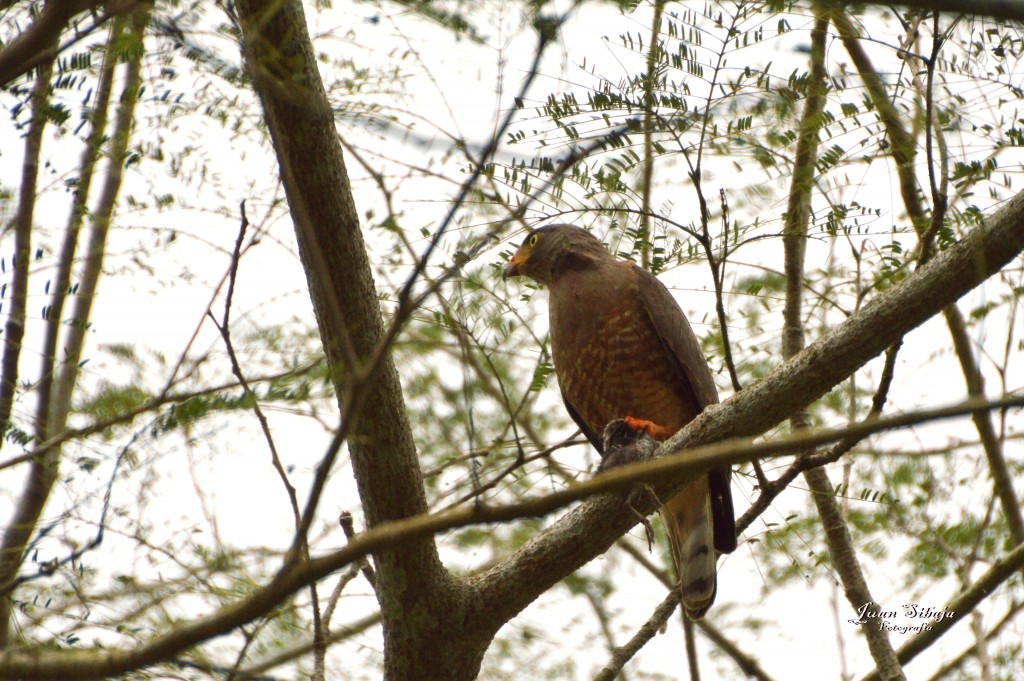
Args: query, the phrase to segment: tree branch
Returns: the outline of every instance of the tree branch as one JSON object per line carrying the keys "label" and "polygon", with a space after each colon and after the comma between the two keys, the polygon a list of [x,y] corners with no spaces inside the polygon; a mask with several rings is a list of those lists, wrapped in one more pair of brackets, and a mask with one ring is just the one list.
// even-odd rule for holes
{"label": "tree branch", "polygon": [[[816,468],[804,473],[824,529],[832,564],[839,575],[845,595],[854,609],[869,603],[869,611],[876,613],[881,609],[872,597],[852,543],[851,535],[837,503],[832,485],[823,468]],[[906,679],[886,631],[879,627],[866,627],[864,632],[871,655],[882,675],[882,679],[895,681]]]}
{"label": "tree branch", "polygon": [[[1018,545],[1015,549],[994,565],[968,589],[957,598],[947,604],[944,608],[954,613],[954,617],[943,618],[940,622],[931,623],[931,630],[922,630],[896,651],[900,663],[905,665],[938,640],[963,617],[971,613],[978,604],[995,591],[999,586],[1024,568],[1024,545]],[[877,669],[863,677],[862,681],[882,681]]]}
{"label": "tree branch", "polygon": [[[385,335],[378,297],[331,108],[319,72],[300,0],[247,0],[236,3],[242,34],[243,57],[264,111],[284,186],[324,350],[331,366],[358,489],[368,527],[427,513],[427,505],[417,455],[398,376]],[[400,678],[416,664],[440,670],[463,661],[464,655],[444,655],[448,647],[464,643],[445,627],[462,620],[467,596],[441,563],[433,537],[426,534],[374,556],[384,630],[386,678]],[[304,536],[313,521],[322,493],[340,448],[334,445],[319,464],[296,537]],[[421,628],[425,620],[437,623],[428,637]],[[414,652],[405,644],[416,639],[422,647]]]}
{"label": "tree branch", "polygon": [[[946,663],[930,677],[927,681],[938,681],[960,668],[967,660],[976,655],[977,649],[976,645],[971,645],[962,652],[955,658]],[[1024,608],[1024,602],[1016,602],[1011,605],[1003,616],[984,636],[985,641],[994,640],[999,634]]]}
{"label": "tree branch", "polygon": [[3,333],[3,356],[0,362],[0,449],[11,426],[10,418],[17,389],[20,357],[25,329],[30,265],[32,261],[32,226],[35,207],[43,132],[48,121],[45,114],[53,65],[52,60],[39,70],[30,97],[31,118],[25,139],[17,209],[12,222],[12,230],[14,234],[14,250],[12,262],[11,302]]}
{"label": "tree branch", "polygon": [[[896,5],[937,12],[945,12],[978,16],[987,16],[995,18],[1016,21],[1024,21],[1024,5],[1017,0],[900,0]],[[866,5],[875,5],[890,9],[892,3],[881,0],[856,3]]]}
{"label": "tree branch", "polygon": [[36,424],[36,442],[45,442],[54,435],[49,418],[54,404],[54,380],[57,373],[59,344],[62,334],[64,305],[69,293],[72,271],[82,225],[88,212],[89,195],[106,130],[115,71],[119,61],[114,45],[120,40],[126,23],[122,16],[113,22],[109,31],[94,104],[89,116],[90,129],[83,150],[70,214],[61,247],[50,304],[46,317],[47,324],[43,346],[41,375],[37,389]]}
{"label": "tree branch", "polygon": [[[1024,248],[1024,194],[1009,201],[984,224],[910,277],[884,292],[847,321],[761,381],[701,416],[662,447],[665,453],[677,451],[685,446],[732,436],[743,438],[758,434],[824,393],[895,341],[1005,265]],[[574,489],[510,508],[475,507],[443,515],[381,523],[355,538],[347,548],[306,565],[294,565],[281,572],[265,589],[200,621],[187,623],[131,651],[78,652],[25,650],[8,650],[0,655],[0,672],[7,676],[108,676],[142,666],[227,631],[276,606],[280,598],[372,551],[378,555],[400,553],[391,549],[400,545],[406,553],[411,542],[445,528],[480,522],[497,522],[526,514],[543,514],[583,495],[625,484],[622,477],[609,476]],[[552,584],[598,554],[636,521],[624,513],[619,497],[600,497],[581,505],[497,567],[470,581],[473,611],[443,614],[448,625],[453,615],[462,616],[463,631],[479,635],[473,628],[485,621],[488,631],[516,613]],[[690,460],[691,450],[685,459],[660,459],[644,472],[668,489],[685,484],[684,467],[692,478],[711,465],[706,457]],[[392,466],[394,436],[385,431],[386,438],[378,444],[384,467]],[[721,459],[733,461],[742,448],[731,443]],[[430,601],[432,593],[415,593],[417,600]],[[403,424],[388,423],[390,429],[402,430]],[[405,583],[399,592],[413,590]],[[316,156],[320,160],[325,154],[323,147]],[[810,438],[799,441],[805,447]]]}
{"label": "tree branch", "polygon": [[642,85],[644,98],[643,123],[643,151],[641,189],[642,192],[640,222],[637,238],[641,246],[641,265],[643,269],[650,270],[650,261],[653,248],[653,238],[651,226],[651,200],[655,154],[653,140],[655,109],[657,105],[656,92],[656,85],[660,85],[658,76],[663,48],[659,38],[662,27],[662,16],[666,0],[654,0],[646,66]]}
{"label": "tree branch", "polygon": [[[1024,246],[1024,192],[1004,204],[986,223],[901,282],[881,294],[841,324],[760,381],[718,405],[712,406],[672,437],[659,450],[662,456],[718,440],[756,436],[777,424],[794,411],[813,402],[893,343],[1014,259]],[[507,620],[524,607],[538,594],[603,551],[630,526],[616,520],[619,508],[589,504],[574,510],[473,583],[489,607],[499,610]],[[681,486],[676,480],[665,479],[655,488],[660,498],[668,498]]]}
{"label": "tree branch", "polygon": [[613,681],[620,672],[625,664],[661,629],[679,606],[681,593],[678,589],[671,588],[664,600],[657,607],[648,620],[643,624],[626,644],[615,649],[609,663],[594,677],[594,681]]}
{"label": "tree branch", "polygon": [[[76,382],[92,304],[102,268],[107,235],[121,184],[134,110],[141,84],[141,62],[144,51],[140,47],[127,64],[124,89],[115,120],[109,153],[110,162],[98,205],[93,214],[92,228],[79,295],[75,300],[73,320],[66,345],[67,361],[63,364],[52,395],[45,397],[50,400],[48,429],[62,430],[71,407],[72,393]],[[9,530],[4,537],[3,549],[4,561],[0,576],[0,590],[13,582],[23,559],[22,555],[35,528],[54,484],[58,478],[60,449],[56,448],[49,451],[46,456],[33,459],[28,481],[19,500]],[[134,37],[141,43],[149,17],[148,4],[131,18]],[[10,601],[4,598],[0,603],[0,642],[6,642],[6,627],[10,618]]]}
{"label": "tree branch", "polygon": [[784,217],[783,242],[785,256],[786,292],[782,346],[784,356],[788,358],[803,348],[802,296],[807,234],[811,211],[812,189],[815,176],[819,137],[828,86],[827,73],[825,68],[826,32],[830,21],[820,4],[815,4],[815,24],[811,33],[811,70],[807,96],[801,118],[786,213]]}
{"label": "tree branch", "polygon": [[838,32],[846,49],[859,73],[889,137],[891,153],[895,162],[902,200],[916,232],[923,235],[928,225],[928,220],[920,200],[914,168],[916,147],[913,136],[902,125],[900,115],[890,98],[886,86],[863,47],[857,29],[841,6],[832,8],[830,17]]}
{"label": "tree branch", "polygon": [[6,87],[11,81],[48,60],[53,61],[59,52],[58,41],[61,33],[73,16],[89,9],[94,9],[104,4],[104,0],[48,0],[36,20],[24,30],[8,45],[0,51],[0,88]]}
{"label": "tree branch", "polygon": [[[1024,544],[1024,518],[1012,478],[1004,456],[1002,444],[998,437],[990,414],[986,412],[978,412],[972,416],[987,458],[995,492],[999,500],[1011,539],[1015,545]],[[954,348],[965,378],[968,395],[973,397],[985,395],[984,379],[974,355],[974,350],[970,342],[963,316],[957,306],[950,306],[943,311],[954,342]]]}
{"label": "tree branch", "polygon": [[[837,461],[862,441],[863,435],[852,433],[845,436],[827,452],[797,457],[784,472],[761,489],[758,497],[736,522],[737,533],[741,533],[770,506],[773,500],[786,489],[791,482],[800,474],[812,468],[826,465]],[[872,401],[873,407],[862,423],[871,423],[880,416],[892,381],[895,361],[901,342],[897,341],[886,352],[886,359],[880,382]]]}
{"label": "tree branch", "polygon": [[[3,335],[4,344],[0,378],[0,447],[11,426],[10,419],[17,390],[19,366],[26,322],[29,275],[32,261],[31,240],[43,133],[47,120],[46,111],[54,60],[49,60],[39,70],[30,98],[32,116],[26,137],[18,206],[14,219],[14,242],[12,294],[11,306]],[[34,530],[51,484],[51,475],[48,468],[34,462],[19,498],[10,522],[4,531],[0,551],[0,585],[12,584],[24,559],[25,548]],[[5,597],[0,600],[0,646],[8,644],[12,613],[10,599]]]}
{"label": "tree branch", "polygon": [[[852,435],[863,435],[941,418],[967,415],[987,403],[972,400],[965,403],[861,423],[836,431],[810,431],[754,445],[746,439],[717,442],[688,450],[685,457],[661,456],[653,460],[617,468],[578,485],[546,495],[503,506],[472,505],[466,508],[383,523],[355,536],[344,548],[309,562],[289,561],[267,586],[205,618],[177,624],[169,633],[129,650],[79,651],[52,651],[45,649],[6,649],[0,653],[0,679],[91,679],[117,675],[165,660],[194,645],[222,635],[277,608],[282,600],[311,583],[363,558],[445,530],[472,525],[503,522],[524,517],[540,517],[580,499],[591,498],[496,567],[500,577],[512,562],[532,576],[533,566],[518,555],[534,556],[539,547],[557,546],[560,554],[570,553],[584,563],[604,550],[596,547],[609,535],[609,544],[639,522],[633,514],[624,511],[621,495],[604,493],[624,490],[640,482],[679,480],[679,487],[716,467],[792,453]],[[479,608],[476,612],[490,623],[494,606],[483,599],[494,598],[495,568],[469,581],[475,589],[478,608],[492,607],[490,614]],[[1024,405],[1024,394],[988,403],[991,409]],[[565,558],[561,554],[548,570],[564,569]],[[528,583],[520,589],[537,589],[533,598],[547,588]],[[715,419],[727,418],[727,411],[715,410]],[[469,633],[477,623],[470,619],[464,626]],[[605,519],[605,524],[591,526],[592,518]],[[501,627],[501,622],[486,625],[488,629]]]}

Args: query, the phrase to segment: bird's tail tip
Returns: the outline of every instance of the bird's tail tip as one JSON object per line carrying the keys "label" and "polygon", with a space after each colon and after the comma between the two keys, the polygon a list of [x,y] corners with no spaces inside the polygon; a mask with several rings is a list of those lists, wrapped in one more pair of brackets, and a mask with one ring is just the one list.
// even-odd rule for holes
{"label": "bird's tail tip", "polygon": [[[717,591],[717,581],[713,576],[711,586],[711,591],[709,596],[705,584],[694,584],[681,586],[681,591],[682,603],[687,616],[692,621],[699,621],[707,614],[714,602]],[[687,587],[695,587],[690,589]]]}

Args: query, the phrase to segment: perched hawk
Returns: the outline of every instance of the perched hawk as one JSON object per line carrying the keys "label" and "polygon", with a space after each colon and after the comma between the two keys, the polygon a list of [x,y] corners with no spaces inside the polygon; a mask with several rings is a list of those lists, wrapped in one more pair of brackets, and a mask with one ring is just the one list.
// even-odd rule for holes
{"label": "perched hawk", "polygon": [[[651,274],[610,254],[596,237],[579,227],[565,224],[538,228],[528,235],[503,272],[505,277],[526,276],[549,288],[550,333],[554,366],[567,411],[596,449],[605,456],[602,436],[608,423],[621,418],[640,434],[646,432],[656,440],[664,440],[695,418],[709,404],[719,402],[712,376],[688,321],[668,290]],[[736,542],[729,469],[724,467],[688,485],[665,503],[659,511],[670,540],[671,551],[680,580],[684,607],[690,619],[702,618],[714,601],[716,590],[716,552],[733,552]]]}

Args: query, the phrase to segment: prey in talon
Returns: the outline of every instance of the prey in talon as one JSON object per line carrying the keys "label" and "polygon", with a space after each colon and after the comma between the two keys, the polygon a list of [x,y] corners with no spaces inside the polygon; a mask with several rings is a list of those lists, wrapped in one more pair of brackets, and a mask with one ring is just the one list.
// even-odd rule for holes
{"label": "prey in talon", "polygon": [[[653,438],[659,434],[659,427],[650,422],[627,417],[609,422],[605,428],[602,440],[603,446],[602,461],[598,468],[599,473],[621,465],[651,459],[659,443]],[[652,549],[654,536],[653,528],[648,518],[637,510],[636,505],[644,494],[651,495],[659,507],[663,504],[647,484],[638,484],[631,489],[626,498],[626,505],[644,526],[649,550]]]}

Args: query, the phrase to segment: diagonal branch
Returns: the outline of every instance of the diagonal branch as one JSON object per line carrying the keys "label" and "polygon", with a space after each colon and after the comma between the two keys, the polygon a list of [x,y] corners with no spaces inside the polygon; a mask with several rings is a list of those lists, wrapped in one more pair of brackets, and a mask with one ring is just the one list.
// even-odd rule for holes
{"label": "diagonal branch", "polygon": [[637,631],[626,644],[615,649],[609,663],[594,677],[594,681],[612,681],[618,676],[625,664],[629,662],[635,654],[649,642],[667,622],[679,605],[681,593],[678,589],[671,588],[663,601],[659,604],[650,617]]}
{"label": "diagonal branch", "polygon": [[[808,432],[754,445],[745,439],[714,443],[690,450],[685,457],[664,457],[615,469],[579,485],[541,497],[531,498],[505,506],[472,505],[466,508],[383,523],[353,537],[344,548],[310,561],[289,561],[269,584],[251,595],[225,607],[206,618],[180,623],[166,634],[129,650],[79,651],[51,651],[43,649],[6,649],[0,653],[0,679],[91,679],[117,675],[166,660],[192,646],[227,633],[279,607],[281,601],[312,582],[324,578],[369,555],[447,530],[472,525],[503,522],[524,517],[540,517],[585,497],[590,500],[576,508],[514,555],[537,554],[530,546],[550,547],[553,533],[557,551],[581,556],[584,563],[604,550],[596,547],[610,535],[609,545],[639,521],[631,513],[623,513],[622,497],[601,493],[625,490],[638,482],[680,480],[679,487],[714,468],[772,456],[786,455],[851,435],[861,435],[936,419],[969,414],[984,406],[982,402],[970,401],[961,404],[862,423],[838,431]],[[495,589],[493,568],[470,582],[477,586],[477,606],[487,606],[485,589]],[[1024,406],[1024,395],[992,402],[988,407]],[[537,589],[532,599],[547,588],[529,583],[519,589]],[[532,574],[531,565],[520,558],[519,568]],[[471,619],[465,623],[467,632],[478,624]],[[476,611],[490,620],[496,612]],[[727,417],[721,409],[715,411],[716,420]],[[564,558],[549,570],[563,569]]]}
{"label": "diagonal branch", "polygon": [[[722,439],[757,436],[826,393],[897,340],[1009,263],[1024,249],[1024,192],[1004,204],[986,223],[907,278],[881,294],[844,322],[757,383],[706,411],[669,440],[660,449],[661,456]],[[540,534],[496,567],[474,580],[483,602],[509,619],[532,601],[535,596],[606,549],[629,525],[621,519],[617,506],[589,503],[570,512],[560,521]],[[682,485],[676,479],[666,478],[655,488],[660,498],[667,498]]]}
{"label": "diagonal branch", "polygon": [[[8,45],[0,50],[0,88],[5,87],[12,81],[48,60],[54,60],[67,45],[59,45],[58,40],[60,35],[74,16],[88,10],[94,10],[105,4],[109,8],[85,33],[96,29],[113,15],[133,8],[137,0],[120,0],[116,2],[103,2],[103,0],[48,0],[35,21],[24,30]],[[80,38],[76,37],[72,42]]]}
{"label": "diagonal branch", "polygon": [[[945,617],[939,622],[931,623],[930,628],[916,635],[896,651],[900,664],[906,664],[937,641],[957,623],[1008,579],[1024,569],[1024,544],[1018,546],[984,573],[972,586],[946,605],[944,609],[954,613],[954,617]],[[877,669],[863,677],[862,681],[881,681]]]}
{"label": "diagonal branch", "polygon": [[[983,450],[986,454],[995,492],[999,500],[1011,539],[1015,545],[1024,544],[1024,516],[1003,451],[1002,443],[996,433],[991,414],[984,412],[979,412],[972,415]],[[964,318],[957,306],[950,306],[943,311],[953,339],[955,352],[960,363],[967,386],[968,395],[973,397],[985,395],[985,386],[983,376],[974,355],[974,349],[970,342]]]}
{"label": "diagonal branch", "polygon": [[66,25],[74,15],[90,7],[95,7],[101,4],[101,0],[75,0],[62,2],[47,2],[34,22],[18,35],[16,39],[0,51],[0,87],[6,86],[9,82],[25,73],[39,63],[39,57],[48,57],[52,61],[56,56],[56,49],[60,35]]}
{"label": "diagonal branch", "polygon": [[[927,681],[939,681],[960,668],[971,658],[977,654],[977,645],[971,645],[955,658],[946,663],[930,677]],[[1003,616],[984,636],[984,641],[994,640],[1002,631],[1024,608],[1024,602],[1014,602]]]}

